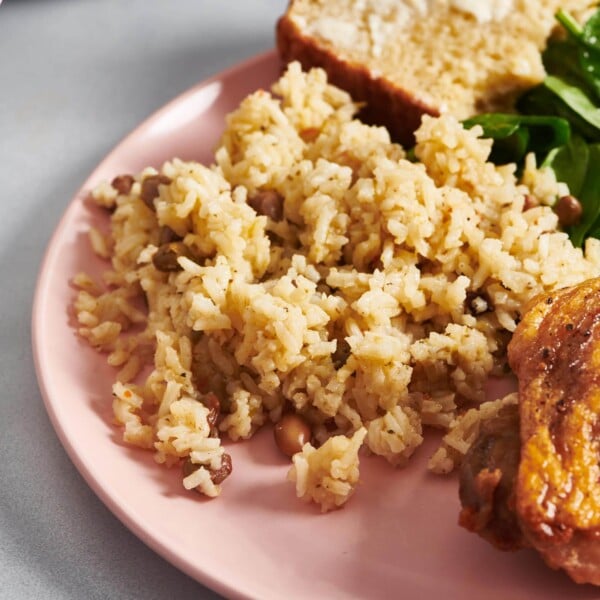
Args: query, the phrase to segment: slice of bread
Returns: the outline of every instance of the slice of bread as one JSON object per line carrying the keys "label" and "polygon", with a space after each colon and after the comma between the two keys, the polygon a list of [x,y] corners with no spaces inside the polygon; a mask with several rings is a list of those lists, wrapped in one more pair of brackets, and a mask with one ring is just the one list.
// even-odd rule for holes
{"label": "slice of bread", "polygon": [[286,13],[277,23],[277,46],[283,61],[299,60],[305,69],[318,65],[326,70],[331,82],[349,91],[355,100],[367,102],[361,117],[369,122],[386,125],[394,138],[404,143],[411,143],[414,130],[419,126],[422,115],[450,112],[462,119],[481,112],[509,110],[518,94],[541,81],[545,77],[540,52],[556,23],[553,15],[560,7],[581,16],[597,4],[588,0],[291,0]]}

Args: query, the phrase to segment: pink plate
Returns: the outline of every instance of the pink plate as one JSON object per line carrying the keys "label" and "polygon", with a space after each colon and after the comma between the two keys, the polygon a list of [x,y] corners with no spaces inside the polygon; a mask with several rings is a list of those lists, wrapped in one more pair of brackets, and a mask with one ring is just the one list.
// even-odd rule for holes
{"label": "pink plate", "polygon": [[457,479],[428,475],[425,466],[436,440],[427,441],[408,468],[396,471],[379,460],[362,459],[362,485],[345,509],[322,516],[316,508],[299,502],[285,477],[289,464],[274,449],[270,430],[264,430],[250,442],[229,445],[235,468],[219,500],[205,500],[183,489],[176,473],[155,465],[150,453],[124,446],[111,418],[111,385],[114,375],[101,356],[76,337],[70,305],[75,294],[68,281],[79,271],[102,272],[103,264],[90,251],[85,232],[91,223],[106,223],[106,216],[83,201],[98,182],[176,157],[209,162],[227,114],[246,94],[275,80],[282,66],[271,51],[189,90],[148,119],[106,157],[75,196],[54,234],[40,272],[33,313],[33,343],[38,379],[50,418],[68,454],[91,487],[120,520],[153,549],[194,578],[225,595],[238,598],[335,599],[362,598],[430,598],[487,600],[600,598],[598,589],[573,584],[565,575],[549,570],[533,551],[505,554],[458,527]]}

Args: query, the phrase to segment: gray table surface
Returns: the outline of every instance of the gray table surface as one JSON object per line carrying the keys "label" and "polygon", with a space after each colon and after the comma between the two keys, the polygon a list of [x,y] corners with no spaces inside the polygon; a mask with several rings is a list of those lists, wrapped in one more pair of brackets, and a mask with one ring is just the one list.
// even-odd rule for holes
{"label": "gray table surface", "polygon": [[165,598],[202,599],[219,597],[169,564],[130,533],[104,506],[80,476],[62,448],[47,417],[35,377],[30,338],[30,317],[37,273],[47,243],[70,199],[98,162],[129,131],[168,100],[199,81],[243,59],[273,47],[275,21],[285,8],[286,0],[48,0],[5,0],[0,9],[0,279],[0,598],[21,599]]}

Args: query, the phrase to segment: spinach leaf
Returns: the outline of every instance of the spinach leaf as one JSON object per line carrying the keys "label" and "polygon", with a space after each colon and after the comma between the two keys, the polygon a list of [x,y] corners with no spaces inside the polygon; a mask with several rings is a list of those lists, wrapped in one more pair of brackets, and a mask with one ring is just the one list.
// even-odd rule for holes
{"label": "spinach leaf", "polygon": [[592,232],[597,236],[600,230],[600,144],[591,144],[588,149],[589,151],[588,166],[584,180],[580,189],[578,197],[583,209],[582,217],[579,223],[567,229],[572,242],[576,246],[581,246],[584,240]]}
{"label": "spinach leaf", "polygon": [[581,51],[580,56],[580,63],[588,84],[592,89],[596,96],[600,99],[600,51],[587,49]]}
{"label": "spinach leaf", "polygon": [[598,99],[600,99],[600,10],[595,12],[582,27],[567,11],[559,10],[556,16],[557,20],[561,23],[568,33],[571,41],[575,43],[579,66],[583,77]]}
{"label": "spinach leaf", "polygon": [[590,124],[561,100],[562,99],[542,84],[540,84],[527,92],[520,98],[517,104],[517,109],[524,114],[535,115],[553,115],[561,117],[569,122],[572,129],[582,135],[585,139],[593,141],[600,141],[600,137],[597,128]]}
{"label": "spinach leaf", "polygon": [[582,45],[600,51],[600,10],[597,10],[586,22],[582,27],[567,11],[560,9],[556,14],[556,18],[563,26],[570,36],[576,40]]}
{"label": "spinach leaf", "polygon": [[600,51],[600,10],[597,10],[586,22],[583,27],[582,36],[585,42],[588,47],[597,51]]}
{"label": "spinach leaf", "polygon": [[542,56],[547,75],[544,81],[521,96],[516,106],[520,114],[484,114],[463,121],[466,128],[479,124],[483,129],[483,136],[494,140],[490,160],[498,164],[515,162],[518,169],[522,169],[523,160],[527,153],[534,152],[539,165],[553,169],[557,179],[566,183],[571,193],[579,199],[583,209],[580,221],[566,230],[575,246],[581,246],[586,238],[592,236],[600,239],[600,7],[582,27],[568,12],[560,11],[555,15],[568,33],[567,39],[550,40]]}
{"label": "spinach leaf", "polygon": [[572,16],[569,12],[563,9],[559,9],[555,16],[556,20],[558,20],[567,32],[575,39],[579,41],[583,42],[583,28]]}
{"label": "spinach leaf", "polygon": [[582,188],[586,175],[589,163],[589,146],[580,135],[572,135],[568,143],[562,146],[557,147],[550,151],[541,166],[551,168],[555,173],[557,180],[564,182],[568,185],[570,193],[578,197]]}
{"label": "spinach leaf", "polygon": [[511,162],[519,163],[528,152],[534,152],[539,159],[543,159],[552,148],[566,144],[570,137],[570,127],[566,120],[558,117],[522,115],[498,113],[486,113],[466,120],[462,123],[467,129],[479,124],[483,130],[483,136],[494,140],[490,160],[497,164],[505,164]]}
{"label": "spinach leaf", "polygon": [[529,129],[522,127],[517,127],[512,134],[504,138],[495,138],[495,143],[493,144],[489,159],[496,164],[507,164],[511,162],[519,163],[526,154],[529,146],[531,137]]}
{"label": "spinach leaf", "polygon": [[569,83],[565,80],[557,76],[549,75],[544,79],[543,85],[557,96],[574,112],[596,130],[595,137],[600,137],[600,109],[581,88]]}
{"label": "spinach leaf", "polygon": [[547,46],[542,55],[542,59],[544,67],[547,73],[561,77],[575,84],[585,87],[588,85],[586,76],[582,67],[580,59],[579,45],[573,39],[568,38],[564,40],[552,40]]}
{"label": "spinach leaf", "polygon": [[584,240],[590,237],[593,238],[600,239],[600,223],[596,222],[586,233]]}

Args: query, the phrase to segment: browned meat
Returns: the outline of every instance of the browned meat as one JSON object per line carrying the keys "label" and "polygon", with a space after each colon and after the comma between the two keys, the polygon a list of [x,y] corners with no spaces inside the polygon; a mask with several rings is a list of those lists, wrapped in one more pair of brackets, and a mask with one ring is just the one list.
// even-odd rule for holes
{"label": "browned meat", "polygon": [[463,506],[459,523],[505,550],[531,545],[539,551],[549,566],[564,569],[576,582],[600,584],[600,278],[535,299],[530,304],[508,347],[509,362],[519,380],[519,413],[505,413],[483,426],[480,435],[465,458],[461,471],[460,495]]}
{"label": "browned meat", "polygon": [[575,581],[600,584],[600,469],[599,465],[600,387],[600,277],[537,299],[526,313],[508,347],[509,362],[519,381],[521,455],[516,484],[516,506],[522,531],[530,544],[537,549],[552,568],[564,568]]}
{"label": "browned meat", "polygon": [[483,424],[479,435],[465,457],[461,467],[459,492],[462,508],[459,519],[460,525],[480,535],[502,550],[516,550],[526,545],[518,521],[515,509],[514,483],[519,463],[520,450],[518,405],[507,405],[502,408],[498,415]]}

